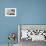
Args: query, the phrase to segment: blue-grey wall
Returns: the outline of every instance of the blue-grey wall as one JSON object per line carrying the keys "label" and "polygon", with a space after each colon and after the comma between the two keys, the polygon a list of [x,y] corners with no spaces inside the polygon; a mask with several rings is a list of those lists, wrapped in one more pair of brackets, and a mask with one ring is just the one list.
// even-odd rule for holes
{"label": "blue-grey wall", "polygon": [[[6,44],[4,43],[8,43],[8,41],[7,37],[10,31],[11,32],[16,32],[16,34],[18,30],[17,29],[17,24],[46,24],[46,0],[6,0],[1,2],[0,0],[0,45],[2,43]],[[6,17],[4,13],[4,9],[7,8],[12,8],[10,7],[17,8],[17,16],[15,17]],[[1,10],[2,10],[2,11],[1,12]],[[17,40],[16,41],[17,43]]]}

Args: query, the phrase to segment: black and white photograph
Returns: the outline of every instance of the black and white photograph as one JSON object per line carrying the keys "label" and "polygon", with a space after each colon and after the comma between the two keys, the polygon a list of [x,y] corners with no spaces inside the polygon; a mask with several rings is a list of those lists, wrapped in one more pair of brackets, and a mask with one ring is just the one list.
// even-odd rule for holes
{"label": "black and white photograph", "polygon": [[5,8],[5,16],[16,16],[16,8]]}
{"label": "black and white photograph", "polygon": [[[18,26],[18,36],[20,44],[20,46],[30,46],[33,44],[34,46],[34,42],[36,44],[40,43],[38,44],[45,42],[46,42],[46,25],[37,25],[25,24],[21,24],[19,25]],[[27,45],[27,44],[28,44],[29,45]]]}

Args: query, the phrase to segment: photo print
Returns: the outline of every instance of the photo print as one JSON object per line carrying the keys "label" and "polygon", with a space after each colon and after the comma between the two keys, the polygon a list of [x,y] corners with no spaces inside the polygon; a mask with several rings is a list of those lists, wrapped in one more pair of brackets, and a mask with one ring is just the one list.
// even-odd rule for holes
{"label": "photo print", "polygon": [[[20,35],[18,35],[19,41],[21,41],[21,40],[31,40],[31,41],[46,41],[46,25],[31,25],[31,24],[20,24],[20,25],[18,25],[18,30],[20,31],[18,33],[20,33]],[[20,36],[20,37],[19,37]]]}
{"label": "photo print", "polygon": [[16,16],[16,8],[5,8],[5,16]]}

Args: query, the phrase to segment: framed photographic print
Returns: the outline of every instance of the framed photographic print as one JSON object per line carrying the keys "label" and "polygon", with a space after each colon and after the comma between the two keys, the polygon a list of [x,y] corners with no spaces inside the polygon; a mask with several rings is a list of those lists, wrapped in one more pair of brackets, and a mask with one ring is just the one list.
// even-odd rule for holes
{"label": "framed photographic print", "polygon": [[19,43],[21,40],[25,40],[38,41],[46,41],[46,25],[42,24],[19,24],[18,27],[18,35],[19,41],[18,39]]}
{"label": "framed photographic print", "polygon": [[13,16],[16,16],[16,8],[5,8],[5,16],[11,16],[9,17]]}

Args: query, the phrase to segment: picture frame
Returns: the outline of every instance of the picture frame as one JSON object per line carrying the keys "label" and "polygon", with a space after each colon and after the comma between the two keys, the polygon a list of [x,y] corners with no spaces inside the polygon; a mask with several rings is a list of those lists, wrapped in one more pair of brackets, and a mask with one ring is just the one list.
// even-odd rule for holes
{"label": "picture frame", "polygon": [[[20,42],[21,40],[31,40],[31,41],[46,41],[46,24],[18,24],[18,37],[19,38],[18,41]],[[26,35],[23,35],[24,34],[24,32],[22,32],[24,30],[24,31],[27,31],[28,30],[28,32],[27,32],[26,36],[28,36],[26,39],[25,37],[22,37]],[[31,34],[31,33],[33,33]],[[28,34],[28,35],[27,35]],[[22,38],[22,39],[21,39]]]}
{"label": "picture frame", "polygon": [[16,8],[5,8],[5,16],[12,17],[16,17]]}

